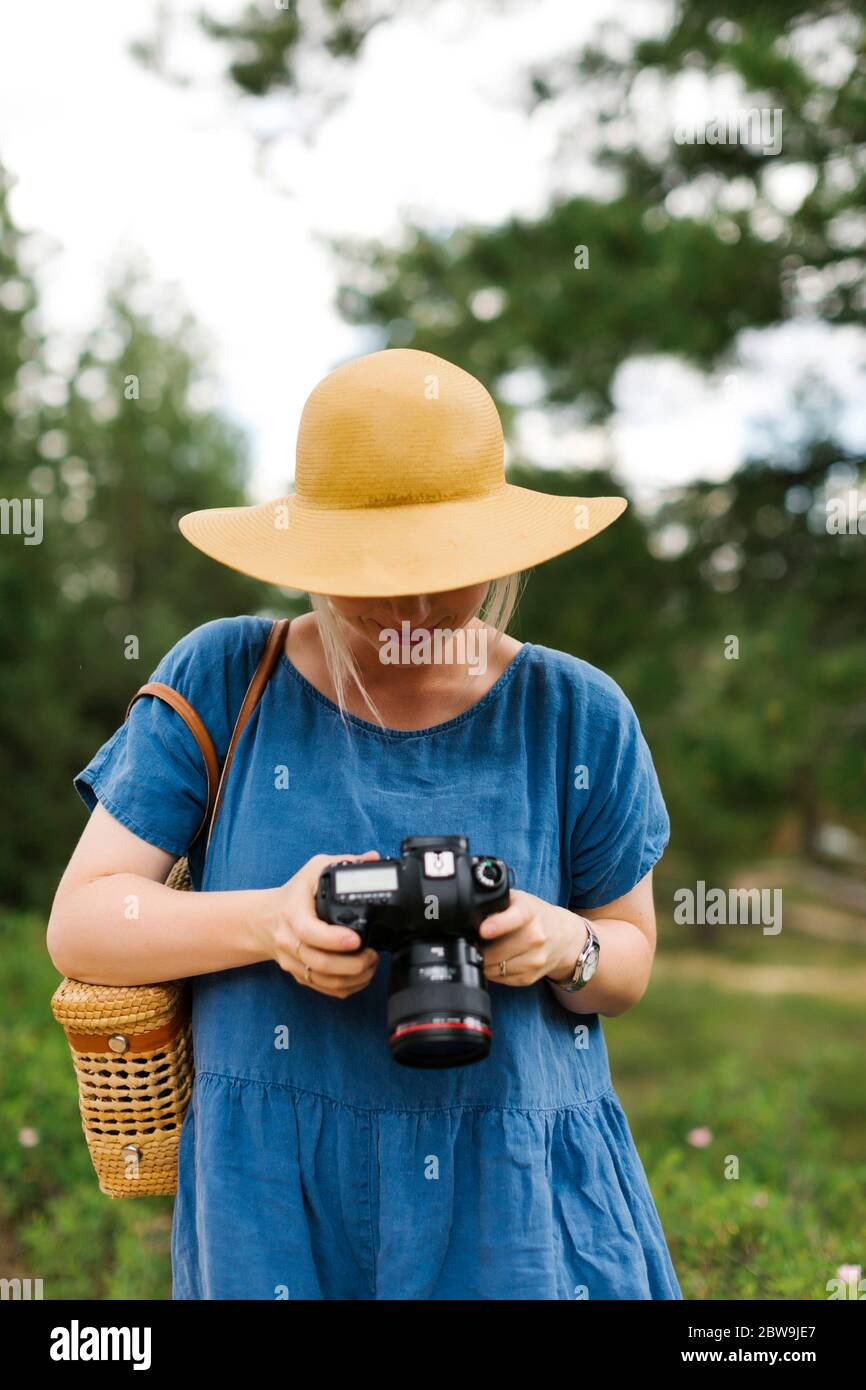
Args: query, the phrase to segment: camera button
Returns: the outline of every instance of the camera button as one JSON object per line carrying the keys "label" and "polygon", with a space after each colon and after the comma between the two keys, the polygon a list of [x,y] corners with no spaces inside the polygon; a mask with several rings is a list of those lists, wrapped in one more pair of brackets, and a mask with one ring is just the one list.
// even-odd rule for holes
{"label": "camera button", "polygon": [[424,853],[424,875],[428,878],[442,878],[453,877],[455,873],[455,862],[453,852],[448,850],[428,851]]}

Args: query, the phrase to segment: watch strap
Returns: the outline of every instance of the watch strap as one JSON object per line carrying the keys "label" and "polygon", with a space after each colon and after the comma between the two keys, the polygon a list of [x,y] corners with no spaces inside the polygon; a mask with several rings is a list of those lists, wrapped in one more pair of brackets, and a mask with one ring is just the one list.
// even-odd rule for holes
{"label": "watch strap", "polygon": [[558,988],[568,993],[575,993],[585,986],[588,981],[582,978],[584,966],[593,948],[598,948],[599,942],[589,919],[579,913],[575,913],[583,923],[586,929],[586,941],[577,958],[571,977],[565,981],[553,982]]}

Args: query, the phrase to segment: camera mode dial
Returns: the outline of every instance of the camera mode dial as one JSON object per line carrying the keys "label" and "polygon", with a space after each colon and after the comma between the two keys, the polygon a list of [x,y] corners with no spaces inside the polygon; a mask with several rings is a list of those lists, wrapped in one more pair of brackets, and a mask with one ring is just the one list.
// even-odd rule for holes
{"label": "camera mode dial", "polygon": [[496,888],[501,882],[503,875],[502,867],[495,859],[481,859],[474,867],[474,875],[478,883],[486,889]]}

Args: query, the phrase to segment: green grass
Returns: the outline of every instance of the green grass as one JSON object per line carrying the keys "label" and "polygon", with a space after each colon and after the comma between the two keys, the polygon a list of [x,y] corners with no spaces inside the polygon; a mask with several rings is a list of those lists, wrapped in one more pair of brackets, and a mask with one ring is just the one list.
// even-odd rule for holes
{"label": "green grass", "polygon": [[[822,1299],[840,1264],[866,1264],[866,1132],[862,1123],[866,1021],[860,1008],[819,999],[765,997],[665,982],[653,984],[639,1007],[605,1024],[613,1078],[646,1168],[686,1299]],[[696,1127],[708,1127],[713,1138],[707,1147],[693,1148],[686,1136]]]}
{"label": "green grass", "polygon": [[[719,949],[730,965],[731,991],[656,979],[639,1007],[605,1024],[613,1076],[650,1180],[685,1296],[690,1299],[821,1299],[840,1264],[866,1264],[866,1127],[862,1124],[866,1022],[863,1009],[819,998],[765,997],[736,992],[738,954],[732,941]],[[11,1004],[2,1023],[4,1067],[0,1073],[0,1275],[43,1278],[45,1298],[162,1299],[169,1297],[170,1199],[109,1200],[98,1189],[78,1119],[75,1081],[64,1035],[50,1014],[49,1000],[58,979],[44,949],[44,926],[34,916],[8,915],[0,923],[0,993]],[[825,946],[784,933],[755,946],[755,961],[784,964],[830,963]],[[828,955],[841,970],[865,956],[853,947],[834,947]],[[714,1136],[706,1148],[694,1148],[686,1140],[690,1129],[706,1125]],[[739,1178],[725,1178],[726,1157],[739,1160]],[[26,1147],[18,1136],[35,1130],[39,1143]],[[663,951],[673,929],[664,930]]]}

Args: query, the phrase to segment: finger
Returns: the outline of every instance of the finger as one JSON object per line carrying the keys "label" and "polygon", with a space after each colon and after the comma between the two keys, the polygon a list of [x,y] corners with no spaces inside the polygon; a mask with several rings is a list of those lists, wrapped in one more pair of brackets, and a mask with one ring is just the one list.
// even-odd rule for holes
{"label": "finger", "polygon": [[[350,950],[344,947],[336,951],[323,951],[303,941],[296,932],[294,919],[292,923],[286,922],[283,929],[278,936],[275,958],[282,969],[297,976],[299,970],[305,971],[308,963],[312,968],[312,959],[314,952],[320,961],[326,959],[333,962],[343,962],[335,967],[337,971],[346,971],[350,969],[349,962],[361,961],[362,965],[369,967],[370,961],[363,961],[363,952]],[[341,929],[330,928],[338,937]],[[357,974],[357,966],[351,966],[353,974]]]}
{"label": "finger", "polygon": [[350,854],[322,856],[325,866],[338,864],[341,862],[358,862],[367,861],[380,858],[379,852],[375,850],[369,850],[359,854]]}
{"label": "finger", "polygon": [[317,950],[338,953],[354,952],[361,944],[361,936],[352,929],[324,922],[312,913],[301,910],[292,913],[291,928],[296,939]]}
{"label": "finger", "polygon": [[511,903],[509,907],[498,913],[492,914],[484,920],[480,928],[480,935],[485,939],[494,939],[523,927],[532,917],[532,906],[526,901],[519,900]]}
{"label": "finger", "polygon": [[316,855],[308,862],[308,866],[317,876],[323,868],[343,862],[357,862],[380,858],[379,851],[369,850],[361,853],[327,854]]}
{"label": "finger", "polygon": [[492,982],[508,985],[524,986],[533,983],[545,973],[546,957],[536,949],[505,960],[506,974],[502,974],[501,963],[489,964],[485,961],[484,974]]}
{"label": "finger", "polygon": [[[360,935],[349,928],[338,928],[329,923],[323,923],[314,910],[307,911],[303,906],[293,914],[292,927],[303,940],[307,940],[320,949],[334,951],[356,951],[362,944]],[[315,902],[318,883],[321,873],[328,866],[342,861],[359,862],[380,859],[379,851],[369,850],[359,854],[346,854],[333,857],[326,855],[314,856],[307,864],[311,903]]]}
{"label": "finger", "polygon": [[369,850],[359,854],[321,854],[313,856],[302,868],[300,872],[304,875],[306,883],[311,887],[312,896],[314,897],[319,878],[323,870],[328,867],[340,862],[357,862],[380,858],[378,851]]}
{"label": "finger", "polygon": [[538,948],[541,942],[529,923],[503,938],[496,940],[494,944],[483,948],[485,966],[497,967],[503,959],[508,961],[510,967],[512,959]]}
{"label": "finger", "polygon": [[[370,982],[376,973],[379,961],[365,963],[363,970],[350,975],[334,974],[331,969],[321,970],[313,970],[312,963],[299,957],[292,951],[282,951],[276,958],[276,962],[283,971],[293,976],[300,984],[311,985],[315,979],[319,987],[329,992],[337,988],[358,988],[363,987]],[[328,957],[328,962],[337,961],[337,957]]]}
{"label": "finger", "polygon": [[343,981],[342,984],[346,995],[355,993],[367,987],[373,979],[376,973],[375,968],[355,979]]}
{"label": "finger", "polygon": [[304,974],[298,977],[298,982],[324,995],[334,998],[345,998],[366,988],[376,971],[371,971],[365,976],[350,980],[334,979],[311,971],[309,981]]}
{"label": "finger", "polygon": [[328,977],[341,977],[347,980],[353,980],[363,974],[375,969],[379,961],[378,954],[369,948],[356,954],[347,955],[319,950],[302,940],[298,945],[296,952],[298,959],[304,967],[308,966],[315,972]]}

